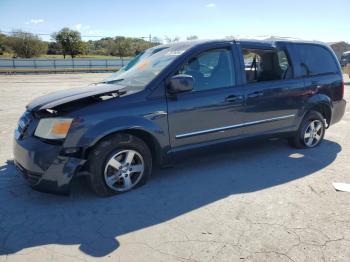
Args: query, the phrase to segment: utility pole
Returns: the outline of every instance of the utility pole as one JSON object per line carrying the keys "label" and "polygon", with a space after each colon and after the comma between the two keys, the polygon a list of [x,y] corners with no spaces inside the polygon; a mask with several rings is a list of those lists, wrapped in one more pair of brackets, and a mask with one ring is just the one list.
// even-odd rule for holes
{"label": "utility pole", "polygon": [[152,41],[152,37],[150,33],[149,35],[149,41],[151,44]]}

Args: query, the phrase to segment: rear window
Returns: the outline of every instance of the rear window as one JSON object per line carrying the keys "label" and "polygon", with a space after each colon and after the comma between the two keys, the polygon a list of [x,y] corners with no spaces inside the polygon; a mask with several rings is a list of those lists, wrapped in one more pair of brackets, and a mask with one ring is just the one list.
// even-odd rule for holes
{"label": "rear window", "polygon": [[301,66],[305,76],[310,76],[334,73],[338,72],[338,67],[333,56],[329,50],[323,46],[302,44],[297,44],[301,60]]}

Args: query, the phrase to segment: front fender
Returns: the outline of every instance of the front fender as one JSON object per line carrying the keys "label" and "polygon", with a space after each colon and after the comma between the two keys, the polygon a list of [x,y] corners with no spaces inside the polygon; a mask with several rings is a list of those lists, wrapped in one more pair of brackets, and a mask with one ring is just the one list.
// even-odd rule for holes
{"label": "front fender", "polygon": [[113,133],[118,132],[125,130],[135,129],[144,131],[150,134],[159,141],[167,140],[167,136],[166,127],[165,129],[150,120],[143,117],[136,117],[128,116],[126,117],[118,117],[102,121],[88,129],[84,133],[78,141],[76,146],[81,147],[90,147],[96,144],[100,140],[104,137]]}

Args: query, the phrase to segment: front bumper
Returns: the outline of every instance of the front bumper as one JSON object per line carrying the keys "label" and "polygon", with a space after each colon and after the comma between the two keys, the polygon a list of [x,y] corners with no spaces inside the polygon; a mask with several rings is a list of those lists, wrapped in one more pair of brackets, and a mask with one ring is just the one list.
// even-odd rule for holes
{"label": "front bumper", "polygon": [[59,155],[62,149],[62,146],[49,144],[42,141],[32,136],[28,136],[23,139],[15,139],[13,147],[14,161],[17,169],[27,181],[31,187],[40,191],[61,194],[68,194],[69,192],[70,183],[73,177],[81,167],[85,164],[86,160],[78,158]]}
{"label": "front bumper", "polygon": [[344,115],[345,114],[346,104],[346,100],[342,99],[341,101],[337,101],[333,102],[333,107],[331,121],[331,125],[332,125],[340,121]]}

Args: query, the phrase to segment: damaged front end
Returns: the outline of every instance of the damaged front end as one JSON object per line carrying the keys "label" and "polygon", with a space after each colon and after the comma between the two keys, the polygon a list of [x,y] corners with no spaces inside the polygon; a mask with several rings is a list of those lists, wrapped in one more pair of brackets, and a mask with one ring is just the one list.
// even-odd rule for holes
{"label": "damaged front end", "polygon": [[69,144],[66,140],[67,136],[75,136],[74,132],[76,125],[80,124],[81,118],[72,115],[70,113],[85,107],[121,96],[125,93],[122,86],[100,84],[82,89],[76,89],[58,92],[34,99],[27,107],[27,110],[21,117],[15,130],[15,138],[13,148],[14,158],[14,162],[18,170],[26,180],[30,186],[40,191],[61,194],[65,194],[69,193],[69,189],[72,178],[83,171],[87,160],[83,156],[81,148],[77,148]]}
{"label": "damaged front end", "polygon": [[[66,194],[69,193],[69,186],[72,178],[87,161],[84,159],[63,155],[64,147],[64,139],[48,139],[37,137],[35,134],[41,119],[37,117],[37,114],[29,111],[26,111],[21,118],[18,126],[15,131],[15,140],[13,145],[14,161],[17,169],[27,181],[30,186],[40,191],[62,194]],[[48,112],[44,115],[47,116]]]}

